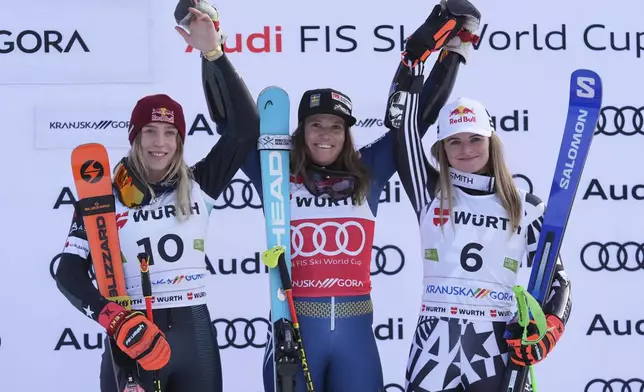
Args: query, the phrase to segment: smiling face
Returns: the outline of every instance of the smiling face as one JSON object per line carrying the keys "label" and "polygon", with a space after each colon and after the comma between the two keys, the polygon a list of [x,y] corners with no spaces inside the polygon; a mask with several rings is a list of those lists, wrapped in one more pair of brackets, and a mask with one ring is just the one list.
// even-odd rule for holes
{"label": "smiling face", "polygon": [[178,135],[178,131],[176,127],[170,124],[158,122],[153,122],[142,127],[140,138],[141,151],[143,159],[149,171],[150,181],[155,182],[159,181],[166,174],[169,167],[177,150]]}
{"label": "smiling face", "polygon": [[465,132],[453,135],[444,140],[443,146],[450,165],[456,169],[468,173],[480,173],[486,169],[489,158],[489,137],[484,137],[474,133]]}
{"label": "smiling face", "polygon": [[315,164],[322,166],[326,166],[334,163],[340,154],[346,137],[345,121],[341,117],[330,114],[317,114],[309,116],[305,121],[304,128],[304,133],[305,143],[308,148],[310,153],[310,157]]}

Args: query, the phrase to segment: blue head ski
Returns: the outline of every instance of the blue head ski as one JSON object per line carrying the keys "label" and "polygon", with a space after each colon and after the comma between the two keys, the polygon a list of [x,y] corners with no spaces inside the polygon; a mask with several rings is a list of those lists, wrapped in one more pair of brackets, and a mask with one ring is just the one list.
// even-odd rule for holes
{"label": "blue head ski", "polygon": [[[290,218],[289,180],[290,166],[289,156],[290,144],[289,121],[290,106],[289,97],[283,89],[276,87],[268,87],[259,94],[258,105],[260,120],[260,135],[258,146],[260,153],[264,208],[266,224],[267,248],[269,249],[275,246],[284,246],[288,251],[285,255],[290,275]],[[289,311],[285,301],[279,290],[281,283],[278,271],[270,271],[271,297],[271,307],[273,318],[288,317]]]}
{"label": "blue head ski", "polygon": [[[289,276],[291,271],[290,249],[290,162],[289,158],[290,146],[289,120],[290,114],[290,102],[288,94],[279,87],[271,86],[260,92],[257,103],[260,120],[260,137],[258,143],[260,158],[264,208],[266,226],[267,250],[277,246],[282,246],[286,248],[284,255]],[[269,282],[271,309],[273,355],[276,355],[275,345],[277,344],[275,323],[281,320],[291,320],[288,304],[282,290],[282,285],[279,268],[271,268],[269,272]],[[274,367],[275,392],[280,391],[277,380],[278,368]]]}

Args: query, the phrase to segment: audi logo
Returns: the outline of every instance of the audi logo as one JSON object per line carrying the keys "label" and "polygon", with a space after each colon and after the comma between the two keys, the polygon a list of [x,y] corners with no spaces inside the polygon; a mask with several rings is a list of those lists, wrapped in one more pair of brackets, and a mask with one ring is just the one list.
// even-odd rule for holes
{"label": "audi logo", "polygon": [[[52,259],[49,266],[49,271],[51,276],[55,281],[56,277],[55,276],[58,268],[58,264],[61,257],[62,257],[62,253],[58,253],[60,254],[55,255]],[[93,265],[90,266],[89,275],[91,279],[91,280],[95,281],[96,277],[95,278],[95,273]]]}
{"label": "audi logo", "polygon": [[[333,221],[327,221],[319,224],[308,222],[303,222],[296,226],[291,226],[292,257],[335,256],[341,255],[356,256],[362,253],[367,239],[367,234],[362,224],[356,221],[348,221],[341,223]],[[311,238],[311,241],[305,241],[305,238]]]}
{"label": "audi logo", "polygon": [[51,276],[55,281],[55,277],[58,267],[58,263],[61,257],[62,257],[62,253],[59,253],[53,257],[50,263],[49,270]]}
{"label": "audi logo", "polygon": [[384,386],[384,392],[405,392],[404,388],[401,385],[393,383],[390,383]]}
{"label": "audi logo", "polygon": [[[322,223],[304,222],[296,226],[291,226],[291,234],[292,258],[298,257],[307,257],[324,256],[329,257],[343,255],[356,257],[362,254],[367,241],[367,232],[360,222],[351,220],[343,222],[327,221]],[[405,260],[404,254],[401,249],[394,245],[386,245],[382,247],[372,246],[372,256],[370,273],[372,276],[377,274],[394,275],[400,272],[404,266]]]}
{"label": "audi logo", "polygon": [[389,276],[394,275],[402,271],[405,263],[405,257],[403,251],[398,247],[394,245],[387,245],[380,247],[373,245],[372,258],[370,274],[372,276],[380,274]]}
{"label": "audi logo", "polygon": [[633,272],[644,268],[644,244],[631,241],[622,244],[615,242],[602,243],[594,241],[586,244],[580,251],[580,258],[583,266],[593,272],[604,271],[614,272],[622,270]]}
{"label": "audi logo", "polygon": [[258,348],[262,348],[266,347],[268,339],[267,330],[268,332],[269,321],[265,318],[257,317],[252,319],[236,318],[231,320],[220,318],[213,320],[212,323],[217,332],[218,348],[223,349],[231,347],[241,349],[249,347]]}
{"label": "audi logo", "polygon": [[[228,184],[220,196],[215,200],[214,209],[219,210],[229,208],[238,210],[246,208],[261,209],[262,205],[260,195],[249,180],[239,179],[232,179]],[[392,182],[390,181],[382,192],[379,199],[380,203],[400,203],[400,198],[401,187],[399,181]],[[57,209],[64,192],[64,189],[53,209]]]}
{"label": "audi logo", "polygon": [[528,193],[533,193],[533,186],[532,182],[526,175],[522,174],[515,174],[512,176],[515,182],[515,186],[520,189],[522,189],[528,191]]}
{"label": "audi logo", "polygon": [[614,136],[620,134],[626,136],[632,136],[638,134],[644,135],[644,117],[642,113],[644,107],[624,106],[620,108],[613,106],[606,106],[601,109],[598,120],[596,134],[602,134],[608,136]]}
{"label": "audi logo", "polygon": [[250,181],[241,179],[232,179],[229,183],[220,196],[220,197],[215,200],[214,209],[219,210],[227,208],[231,208],[237,210],[245,208],[261,209],[262,205],[261,200],[256,190]]}
{"label": "audi logo", "polygon": [[644,380],[637,378],[633,378],[626,380],[614,378],[609,380],[595,379],[591,380],[585,387],[584,392],[644,392]]}

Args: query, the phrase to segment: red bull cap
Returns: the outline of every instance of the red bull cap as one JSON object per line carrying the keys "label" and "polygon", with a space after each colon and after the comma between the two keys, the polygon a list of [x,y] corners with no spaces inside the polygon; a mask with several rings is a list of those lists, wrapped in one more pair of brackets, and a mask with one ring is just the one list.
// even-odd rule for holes
{"label": "red bull cap", "polygon": [[489,114],[483,104],[478,101],[468,98],[460,97],[444,106],[441,110],[438,117],[438,127],[437,141],[443,140],[458,133],[474,133],[486,137],[490,137],[494,131],[493,123]]}
{"label": "red bull cap", "polygon": [[185,140],[186,130],[185,120],[182,106],[167,95],[163,94],[156,94],[143,97],[137,103],[131,115],[129,134],[129,142],[132,144],[136,136],[143,126],[151,122],[163,122],[173,124],[177,129],[182,140]]}

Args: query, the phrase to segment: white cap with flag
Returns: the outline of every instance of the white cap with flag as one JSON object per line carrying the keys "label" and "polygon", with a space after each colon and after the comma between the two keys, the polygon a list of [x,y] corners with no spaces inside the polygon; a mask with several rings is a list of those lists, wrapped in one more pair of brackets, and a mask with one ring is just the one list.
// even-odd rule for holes
{"label": "white cap with flag", "polygon": [[438,117],[437,137],[437,141],[443,140],[456,134],[465,132],[470,133],[474,133],[486,137],[490,137],[494,131],[494,126],[491,118],[488,112],[482,103],[473,99],[460,97],[455,100],[446,104],[441,110]]}

